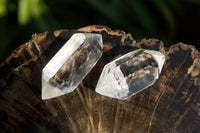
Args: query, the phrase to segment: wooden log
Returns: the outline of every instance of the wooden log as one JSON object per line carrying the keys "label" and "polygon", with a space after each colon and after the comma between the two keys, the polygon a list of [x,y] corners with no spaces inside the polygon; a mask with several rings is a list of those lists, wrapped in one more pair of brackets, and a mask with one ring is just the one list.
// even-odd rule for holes
{"label": "wooden log", "polygon": [[[74,30],[61,30],[33,35],[31,40],[17,48],[13,52],[0,66],[0,132],[30,132],[34,133],[39,132],[66,133],[91,133],[102,132],[109,133],[131,133],[135,132],[140,133],[148,132],[153,133],[166,132],[195,133],[200,132],[200,57],[200,53],[192,45],[188,45],[181,43],[171,46],[166,52],[162,41],[155,39],[143,39],[137,42],[133,39],[131,35],[119,30],[112,30],[105,26],[98,26],[94,25]],[[101,33],[103,36],[103,55],[101,59],[98,63],[77,88],[74,92],[55,98],[48,100],[41,100],[41,72],[43,68],[47,63],[72,35],[77,32],[84,32]],[[166,55],[166,61],[163,69],[158,81],[152,86],[126,100],[119,100],[106,97],[100,95],[94,91],[97,82],[104,65],[113,60],[128,52],[140,48],[158,50]]]}

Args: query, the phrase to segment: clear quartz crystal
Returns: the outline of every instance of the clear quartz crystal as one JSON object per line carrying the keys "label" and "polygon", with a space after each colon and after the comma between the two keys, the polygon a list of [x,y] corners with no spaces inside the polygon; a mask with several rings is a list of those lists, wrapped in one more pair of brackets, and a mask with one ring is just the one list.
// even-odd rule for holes
{"label": "clear quartz crystal", "polygon": [[119,99],[126,99],[152,85],[153,85],[158,78],[160,73],[161,73],[162,68],[165,61],[165,56],[161,53],[157,51],[149,50],[139,49],[137,50],[136,50],[126,54],[119,58],[106,65],[105,66],[101,74],[100,78],[98,82],[95,90],[100,94],[106,96]]}
{"label": "clear quartz crystal", "polygon": [[94,66],[100,58],[102,55],[103,42],[102,41],[102,35],[100,34],[88,33],[77,33],[72,36],[56,54],[48,63],[44,68],[42,71],[42,99],[47,99],[59,96],[68,93],[72,92],[80,83],[89,72]]}

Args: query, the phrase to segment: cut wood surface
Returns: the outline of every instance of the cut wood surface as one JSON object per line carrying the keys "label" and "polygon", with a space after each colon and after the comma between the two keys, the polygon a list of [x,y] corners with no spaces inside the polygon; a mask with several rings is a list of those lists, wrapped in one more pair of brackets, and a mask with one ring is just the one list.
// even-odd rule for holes
{"label": "cut wood surface", "polygon": [[[31,40],[17,48],[13,52],[0,66],[0,132],[27,132],[38,133],[42,132],[63,133],[98,133],[143,133],[147,132],[154,133],[172,132],[187,133],[196,133],[200,132],[200,53],[196,50],[194,46],[181,43],[175,44],[166,50],[162,41],[155,39],[143,39],[139,41],[135,41],[131,35],[119,30],[112,30],[105,26],[98,26],[94,25],[81,28],[77,30],[61,30],[33,35]],[[55,98],[48,100],[41,100],[41,73],[43,68],[54,55],[75,32],[86,32],[99,33],[103,35],[103,56],[93,69],[81,83],[74,92]],[[95,92],[94,90],[104,65],[128,52],[140,48],[158,50],[166,55],[166,60],[163,69],[157,82],[152,86],[126,100],[119,100],[103,96]]]}

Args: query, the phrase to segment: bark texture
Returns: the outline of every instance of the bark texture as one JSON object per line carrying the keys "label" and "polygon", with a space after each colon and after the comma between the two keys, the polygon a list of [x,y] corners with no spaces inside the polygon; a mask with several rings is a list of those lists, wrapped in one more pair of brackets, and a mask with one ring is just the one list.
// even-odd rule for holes
{"label": "bark texture", "polygon": [[[105,26],[98,26],[94,25],[81,28],[77,30],[61,30],[33,35],[31,40],[17,48],[13,52],[0,66],[0,132],[29,132],[34,133],[38,132],[67,133],[95,133],[99,132],[112,133],[131,133],[135,132],[140,133],[148,132],[153,133],[173,132],[188,133],[195,133],[200,132],[200,53],[192,45],[188,45],[181,43],[176,44],[170,47],[166,52],[162,41],[155,39],[143,39],[137,42],[133,39],[131,35],[119,30],[112,30]],[[103,36],[103,55],[99,62],[76,89],[74,92],[49,100],[41,101],[41,72],[43,68],[53,56],[75,32],[86,32],[101,33]],[[152,86],[132,97],[126,100],[118,100],[102,96],[94,91],[97,82],[104,65],[128,52],[140,48],[158,50],[166,55],[166,61],[158,81]]]}

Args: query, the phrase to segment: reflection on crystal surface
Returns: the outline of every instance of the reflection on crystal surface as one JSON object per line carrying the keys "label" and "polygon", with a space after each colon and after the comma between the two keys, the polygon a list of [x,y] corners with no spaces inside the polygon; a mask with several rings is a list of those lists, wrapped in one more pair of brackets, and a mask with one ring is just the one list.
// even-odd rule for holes
{"label": "reflection on crystal surface", "polygon": [[100,93],[102,95],[114,98],[121,99],[126,99],[135,94],[154,84],[155,82],[158,78],[163,66],[165,60],[165,56],[161,53],[157,51],[149,50],[139,49],[134,51],[133,51],[115,60],[105,66],[103,70],[99,80],[96,87],[96,92]]}
{"label": "reflection on crystal surface", "polygon": [[79,84],[83,79],[89,72],[97,62],[100,58],[102,55],[102,50],[103,46],[102,39],[102,35],[100,34],[88,33],[77,33],[72,36],[66,43],[56,54],[49,62],[44,68],[42,72],[42,99],[47,99],[62,95],[73,91]]}

